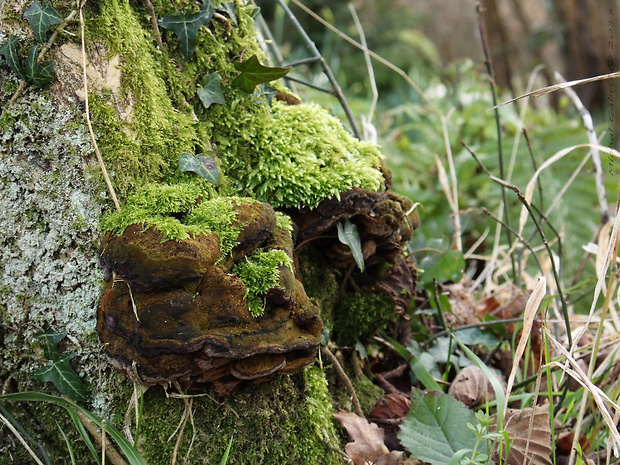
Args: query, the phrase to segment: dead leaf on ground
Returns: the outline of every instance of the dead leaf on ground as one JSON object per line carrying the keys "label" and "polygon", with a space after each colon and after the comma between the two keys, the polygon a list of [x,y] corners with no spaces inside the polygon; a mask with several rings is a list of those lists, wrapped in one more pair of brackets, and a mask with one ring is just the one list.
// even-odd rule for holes
{"label": "dead leaf on ground", "polygon": [[345,447],[345,451],[353,461],[355,465],[365,465],[368,463],[379,465],[398,465],[402,463],[405,455],[401,452],[391,451],[384,445],[384,431],[375,424],[369,422],[364,418],[350,412],[339,412],[333,415],[337,421],[346,429],[353,442],[348,443]]}
{"label": "dead leaf on ground", "polygon": [[[547,405],[519,410],[515,409],[507,409],[504,422],[504,430],[508,432],[510,444],[508,459],[504,463],[508,465],[521,465],[525,463],[533,465],[552,465],[551,456],[552,452],[551,443],[551,433],[549,419],[549,409]],[[489,427],[492,432],[496,427],[494,420]]]}
{"label": "dead leaf on ground", "polygon": [[[495,393],[490,382],[482,370],[476,366],[467,366],[459,372],[451,383],[448,393],[458,400],[462,402],[470,408],[475,407],[489,401],[495,400]],[[498,377],[503,384],[505,384],[502,380]]]}
{"label": "dead leaf on ground", "polygon": [[411,401],[408,397],[403,394],[387,394],[379,399],[374,406],[369,416],[374,418],[389,419],[393,419],[404,418],[408,413]]}

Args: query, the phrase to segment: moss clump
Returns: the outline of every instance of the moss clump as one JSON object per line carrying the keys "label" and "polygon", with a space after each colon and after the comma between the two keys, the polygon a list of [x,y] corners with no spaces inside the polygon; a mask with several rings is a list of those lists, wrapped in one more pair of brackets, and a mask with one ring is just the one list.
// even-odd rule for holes
{"label": "moss clump", "polygon": [[394,304],[385,293],[373,293],[369,291],[360,291],[360,292],[347,295],[338,306],[335,311],[334,318],[335,338],[338,343],[342,345],[352,345],[358,340],[370,334],[378,329],[383,329],[394,318]]}
{"label": "moss clump", "polygon": [[[226,115],[226,109],[222,109],[215,135],[219,148],[218,154],[237,193],[245,196],[249,191],[260,200],[268,202],[277,207],[315,207],[323,200],[334,197],[338,197],[340,193],[355,187],[377,190],[383,189],[383,177],[379,169],[382,156],[375,145],[357,140],[347,133],[340,121],[315,104],[305,104],[290,106],[275,101],[269,110],[256,109],[255,118],[247,118],[235,139],[217,134],[226,134],[224,127],[228,127],[231,118],[235,118],[234,113]],[[238,141],[237,137],[242,137],[244,141]]]}
{"label": "moss clump", "polygon": [[218,197],[209,183],[197,181],[171,185],[165,184],[148,184],[128,199],[120,211],[107,214],[102,218],[100,227],[104,232],[111,231],[118,235],[122,234],[130,224],[143,224],[146,228],[153,227],[162,233],[164,241],[169,240],[182,241],[192,236],[204,233],[214,233],[218,235],[221,256],[226,257],[236,245],[241,226],[231,226],[237,217],[237,212],[234,208],[235,202],[256,202],[252,199],[245,199],[237,197]]}
{"label": "moss clump", "polygon": [[250,313],[255,317],[262,315],[264,311],[264,304],[259,296],[277,285],[280,276],[279,267],[286,266],[292,269],[291,259],[284,250],[276,249],[266,251],[258,249],[249,256],[237,263],[232,270],[244,283],[246,287],[246,297]]}

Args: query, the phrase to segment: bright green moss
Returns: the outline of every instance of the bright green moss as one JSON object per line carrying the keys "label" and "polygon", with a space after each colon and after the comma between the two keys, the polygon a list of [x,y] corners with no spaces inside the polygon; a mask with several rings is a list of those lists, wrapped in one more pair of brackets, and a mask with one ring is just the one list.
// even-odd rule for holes
{"label": "bright green moss", "polygon": [[[381,155],[376,146],[353,138],[344,128],[339,120],[333,117],[325,110],[313,104],[304,104],[289,106],[275,101],[270,109],[258,104],[240,120],[231,121],[231,115],[226,115],[224,110],[215,124],[230,125],[238,132],[233,140],[230,135],[215,135],[219,148],[218,154],[226,170],[226,175],[233,180],[234,187],[238,193],[253,193],[259,200],[268,202],[277,207],[314,207],[327,198],[337,197],[340,193],[355,187],[377,190],[383,189],[383,178],[379,168]],[[223,129],[214,130],[215,134],[226,134]]]}
{"label": "bright green moss", "polygon": [[236,202],[254,202],[254,200],[235,197],[217,197],[213,189],[207,182],[201,183],[186,182],[172,185],[164,184],[147,184],[123,204],[120,211],[107,214],[102,218],[100,227],[104,231],[111,231],[121,235],[130,224],[140,224],[157,229],[163,234],[163,240],[174,240],[181,241],[191,236],[203,233],[214,233],[218,235],[222,257],[226,257],[237,244],[236,240],[242,226],[230,226],[238,216],[232,204]]}
{"label": "bright green moss", "polygon": [[279,267],[283,265],[290,267],[292,266],[290,257],[283,250],[277,249],[266,251],[258,249],[248,257],[242,260],[234,266],[232,271],[243,281],[246,287],[246,297],[249,309],[251,314],[256,317],[260,316],[264,311],[264,305],[259,295],[265,293],[278,284],[279,274]]}
{"label": "bright green moss", "polygon": [[293,231],[293,224],[291,219],[289,216],[277,211],[275,213],[276,216],[277,228],[280,229],[291,232]]}

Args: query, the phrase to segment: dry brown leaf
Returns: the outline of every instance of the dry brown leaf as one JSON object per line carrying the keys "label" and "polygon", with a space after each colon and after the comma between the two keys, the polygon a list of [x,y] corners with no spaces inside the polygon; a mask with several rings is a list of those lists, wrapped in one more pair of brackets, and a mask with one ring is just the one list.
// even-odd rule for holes
{"label": "dry brown leaf", "polygon": [[389,419],[393,419],[404,418],[407,414],[410,408],[411,400],[403,394],[387,394],[379,399],[374,406],[369,416],[374,418]]}
{"label": "dry brown leaf", "polygon": [[486,401],[491,401],[495,399],[495,394],[490,382],[482,370],[476,366],[467,366],[459,372],[451,383],[448,393],[458,400],[462,402],[470,408],[475,407],[482,404]]}
{"label": "dry brown leaf", "polygon": [[365,465],[368,463],[379,465],[398,465],[402,463],[405,455],[401,452],[391,451],[384,445],[384,431],[375,424],[369,422],[364,418],[350,412],[339,412],[333,415],[337,421],[346,429],[353,442],[348,443],[345,447],[345,451],[353,461],[355,465]]}
{"label": "dry brown leaf", "polygon": [[[507,408],[504,423],[504,430],[508,432],[510,444],[508,459],[504,462],[508,465],[521,465],[526,463],[532,465],[552,465],[551,456],[552,452],[551,443],[551,433],[549,419],[549,407],[545,405],[520,410]],[[495,426],[493,421],[491,428]]]}

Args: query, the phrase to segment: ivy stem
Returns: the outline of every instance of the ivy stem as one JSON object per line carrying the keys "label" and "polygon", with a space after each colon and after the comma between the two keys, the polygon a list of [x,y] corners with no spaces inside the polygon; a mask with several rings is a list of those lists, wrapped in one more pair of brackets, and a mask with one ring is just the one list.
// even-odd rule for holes
{"label": "ivy stem", "polygon": [[[38,55],[37,60],[39,64],[42,60],[46,52],[49,50],[59,34],[73,18],[77,12],[77,10],[73,10],[63,21],[55,30]],[[26,81],[22,80],[19,85],[9,102],[9,105],[15,103],[23,91],[28,85]]]}
{"label": "ivy stem", "polygon": [[82,11],[85,1],[85,0],[78,2],[78,8],[81,33],[82,61],[85,105],[85,115],[87,124],[98,162],[101,168],[103,175],[105,181],[116,209],[120,212],[120,206],[106,168],[100,151],[97,144],[95,135],[92,126],[89,113],[88,86],[87,81],[87,68],[86,59],[85,36],[85,29]]}

